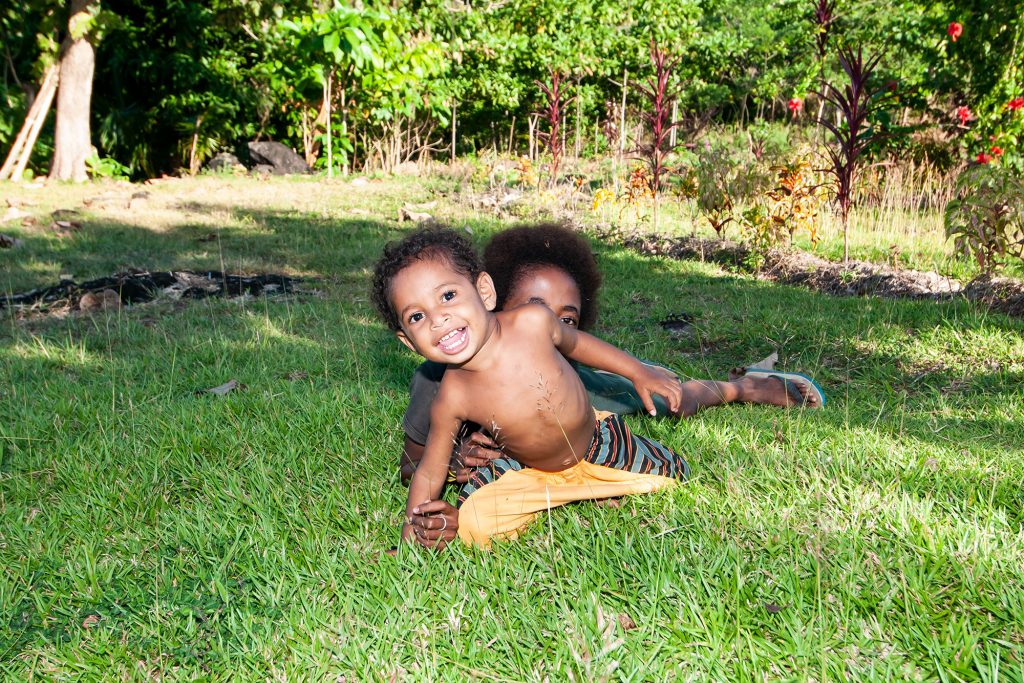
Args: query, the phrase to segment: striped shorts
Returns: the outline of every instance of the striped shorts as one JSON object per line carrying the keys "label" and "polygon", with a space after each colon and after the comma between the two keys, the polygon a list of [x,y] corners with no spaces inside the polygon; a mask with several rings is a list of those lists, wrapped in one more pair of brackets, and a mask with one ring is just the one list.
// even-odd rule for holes
{"label": "striped shorts", "polygon": [[684,459],[663,445],[632,433],[619,415],[595,412],[595,434],[588,451],[579,463],[563,471],[547,472],[526,467],[511,458],[497,458],[486,466],[477,468],[460,491],[458,502],[460,509],[460,536],[465,542],[488,546],[491,538],[497,536],[511,537],[541,511],[576,501],[614,497],[635,493],[650,492],[688,478],[690,469]]}

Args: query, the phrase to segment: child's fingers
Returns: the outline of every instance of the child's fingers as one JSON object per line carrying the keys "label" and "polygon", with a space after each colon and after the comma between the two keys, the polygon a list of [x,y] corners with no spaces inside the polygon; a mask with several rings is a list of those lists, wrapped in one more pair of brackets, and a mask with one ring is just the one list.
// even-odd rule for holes
{"label": "child's fingers", "polygon": [[468,465],[470,458],[474,458],[485,461],[479,464],[487,464],[487,462],[501,456],[500,451],[494,446],[483,443],[467,443],[462,446],[462,455],[466,460]]}
{"label": "child's fingers", "polygon": [[456,508],[444,500],[431,500],[417,505],[413,510],[414,515],[413,520],[415,516],[432,515],[438,513],[446,513],[450,514],[455,512]]}
{"label": "child's fingers", "polygon": [[638,394],[645,409],[648,414],[654,416],[657,414],[655,406],[650,391],[645,388],[639,388]]}
{"label": "child's fingers", "polygon": [[497,449],[498,445],[491,437],[480,431],[472,433],[469,437],[469,442],[474,445],[482,446],[491,449]]}
{"label": "child's fingers", "polygon": [[412,515],[412,524],[418,530],[431,531],[438,530],[443,531],[453,527],[457,529],[457,524],[453,523],[451,519],[444,515],[439,514],[435,515]]}
{"label": "child's fingers", "polygon": [[674,414],[678,413],[680,409],[682,401],[682,386],[679,378],[676,378],[669,384],[668,389],[669,393],[666,397],[668,400],[670,412]]}
{"label": "child's fingers", "polygon": [[482,467],[488,465],[490,461],[498,457],[498,453],[491,451],[483,451],[482,453],[474,449],[471,454],[466,454],[464,457],[463,465],[468,468]]}

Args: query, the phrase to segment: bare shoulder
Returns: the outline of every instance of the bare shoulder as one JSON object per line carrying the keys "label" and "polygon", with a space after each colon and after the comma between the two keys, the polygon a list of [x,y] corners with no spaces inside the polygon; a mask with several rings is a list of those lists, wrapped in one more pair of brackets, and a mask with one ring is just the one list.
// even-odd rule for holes
{"label": "bare shoulder", "polygon": [[438,418],[465,420],[466,397],[469,393],[469,388],[465,379],[457,369],[450,368],[443,377],[437,394],[431,405],[431,416],[432,421]]}
{"label": "bare shoulder", "polygon": [[503,326],[541,330],[547,330],[554,326],[557,320],[553,312],[544,305],[535,303],[529,303],[507,311],[502,311],[497,314],[500,322]]}

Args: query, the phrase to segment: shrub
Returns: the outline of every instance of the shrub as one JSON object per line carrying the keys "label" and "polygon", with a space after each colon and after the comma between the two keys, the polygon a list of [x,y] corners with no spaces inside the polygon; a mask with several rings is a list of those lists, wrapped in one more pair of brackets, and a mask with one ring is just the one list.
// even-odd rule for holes
{"label": "shrub", "polygon": [[130,175],[130,169],[116,160],[110,157],[101,157],[95,148],[91,149],[89,156],[86,157],[85,162],[88,173],[91,178],[102,178],[120,180],[127,180]]}
{"label": "shrub", "polygon": [[734,219],[733,212],[733,185],[736,175],[737,163],[725,146],[706,142],[698,157],[695,169],[697,186],[697,203],[700,213],[705,217],[720,239],[724,237],[724,231],[727,224]]}
{"label": "shrub", "polygon": [[810,155],[802,155],[790,163],[772,168],[776,173],[776,184],[761,195],[741,214],[739,221],[750,247],[755,266],[759,266],[769,250],[778,246],[788,239],[790,247],[796,232],[806,229],[813,245],[818,241],[818,217],[826,198],[826,193],[812,168]]}
{"label": "shrub", "polygon": [[969,168],[957,179],[957,197],[946,206],[945,225],[947,237],[953,238],[957,250],[974,259],[983,273],[989,274],[1003,265],[1007,257],[1024,258],[1024,209],[1020,200],[1024,195],[1024,182],[1009,168],[992,164],[980,164]]}

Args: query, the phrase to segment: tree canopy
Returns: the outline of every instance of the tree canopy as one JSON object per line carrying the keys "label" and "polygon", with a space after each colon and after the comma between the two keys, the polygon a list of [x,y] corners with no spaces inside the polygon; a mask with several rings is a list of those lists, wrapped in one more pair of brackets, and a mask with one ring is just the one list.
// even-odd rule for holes
{"label": "tree canopy", "polygon": [[[962,134],[964,150],[994,137],[1015,148],[1024,133],[1021,117],[1006,118],[1006,103],[1023,95],[1024,0],[1006,2],[895,0],[871,3],[834,1],[833,20],[825,26],[816,16],[817,3],[806,0],[777,0],[761,4],[729,0],[527,0],[523,2],[446,0],[344,3],[321,0],[162,0],[104,0],[97,24],[91,140],[101,157],[111,157],[141,177],[191,168],[217,152],[237,150],[251,139],[281,140],[321,164],[328,117],[340,163],[371,164],[383,161],[389,140],[402,139],[399,157],[441,146],[456,108],[459,153],[489,148],[511,139],[517,149],[544,97],[536,84],[555,70],[565,75],[569,95],[580,98],[567,115],[582,118],[584,131],[593,131],[621,98],[623,74],[627,80],[627,106],[639,107],[640,94],[628,85],[650,76],[648,49],[651,39],[680,60],[672,76],[681,116],[710,116],[723,123],[788,117],[787,100],[811,96],[821,82],[838,76],[835,48],[846,45],[882,53],[877,76],[895,85],[906,118],[954,128],[956,107],[968,106],[972,123]],[[47,62],[53,62],[67,26],[68,2],[32,0],[0,12],[4,55],[0,94],[0,148],[10,146]],[[49,127],[42,135],[33,164],[43,169],[53,140]],[[336,83],[326,107],[324,81]],[[828,45],[824,60],[817,46]]]}

